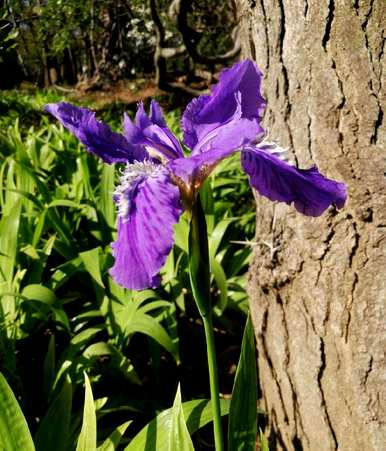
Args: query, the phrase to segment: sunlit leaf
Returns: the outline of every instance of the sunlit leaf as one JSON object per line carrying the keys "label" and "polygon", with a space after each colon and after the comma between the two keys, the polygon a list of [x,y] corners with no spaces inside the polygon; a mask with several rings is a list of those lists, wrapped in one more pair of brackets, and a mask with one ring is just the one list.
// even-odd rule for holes
{"label": "sunlit leaf", "polygon": [[97,284],[102,288],[105,288],[102,280],[100,264],[99,263],[99,248],[95,248],[90,250],[82,252],[79,255],[86,269],[90,274]]}
{"label": "sunlit leaf", "polygon": [[[135,451],[149,449],[155,449],[158,451],[169,451],[168,446],[168,439],[173,412],[173,407],[162,412],[139,432],[125,449],[125,451]],[[187,427],[189,434],[193,433],[213,420],[211,404],[210,400],[201,399],[182,403],[182,408]],[[220,400],[221,412],[222,415],[227,415],[229,408],[229,401],[225,400]]]}
{"label": "sunlit leaf", "polygon": [[176,394],[174,402],[172,409],[172,413],[170,417],[169,434],[167,438],[168,444],[167,446],[169,451],[194,451],[193,444],[187,428],[185,420],[181,402],[181,397],[180,386],[179,384]]}
{"label": "sunlit leaf", "polygon": [[268,442],[266,438],[261,429],[259,429],[259,433],[260,449],[262,451],[269,451],[269,447]]}
{"label": "sunlit leaf", "polygon": [[63,386],[57,398],[54,400],[39,426],[35,439],[37,451],[65,451],[69,449],[69,431],[72,403],[72,387],[71,382],[68,377],[64,379]]}
{"label": "sunlit leaf", "polygon": [[101,177],[100,188],[100,200],[101,210],[106,222],[108,226],[113,227],[115,220],[115,208],[114,204],[112,200],[112,194],[114,190],[114,177],[115,177],[113,165],[103,165]]}
{"label": "sunlit leaf", "polygon": [[83,413],[83,418],[82,427],[78,439],[77,444],[76,451],[95,451],[97,442],[96,421],[96,416],[94,403],[92,391],[90,383],[88,377],[86,373],[84,373],[85,383],[85,393]]}
{"label": "sunlit leaf", "polygon": [[228,438],[228,447],[229,451],[255,451],[256,447],[257,433],[257,373],[254,335],[252,323],[249,315],[248,317],[243,338],[240,359],[237,367],[233,389],[229,415]]}
{"label": "sunlit leaf", "polygon": [[152,338],[156,341],[174,357],[179,362],[178,349],[173,342],[171,338],[157,320],[150,316],[140,313],[136,313],[126,330],[126,333],[132,334],[137,332],[145,334]]}
{"label": "sunlit leaf", "polygon": [[222,240],[229,226],[229,225],[236,219],[233,218],[229,219],[224,219],[218,222],[210,235],[209,240],[209,251],[210,255],[214,257],[216,254],[218,250]]}
{"label": "sunlit leaf", "polygon": [[2,374],[0,372],[0,449],[7,451],[34,451],[35,449],[27,423],[18,403],[13,392]]}
{"label": "sunlit leaf", "polygon": [[40,302],[51,306],[56,304],[57,300],[55,293],[50,289],[42,285],[36,284],[32,284],[25,287],[22,292],[22,296],[28,299]]}
{"label": "sunlit leaf", "polygon": [[105,441],[97,449],[97,451],[115,451],[121,440],[127,428],[130,424],[133,421],[128,421],[117,427]]}

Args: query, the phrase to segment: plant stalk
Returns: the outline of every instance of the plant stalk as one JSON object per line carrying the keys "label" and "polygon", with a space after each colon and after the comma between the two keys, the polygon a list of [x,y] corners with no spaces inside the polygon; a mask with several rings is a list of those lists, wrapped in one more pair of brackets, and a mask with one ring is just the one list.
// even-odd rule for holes
{"label": "plant stalk", "polygon": [[217,368],[215,346],[212,319],[212,310],[210,290],[210,269],[208,245],[207,227],[204,212],[198,195],[192,210],[189,235],[189,272],[193,295],[204,324],[207,352],[211,399],[213,419],[215,446],[216,451],[223,451],[224,447],[222,430]]}
{"label": "plant stalk", "polygon": [[213,415],[213,421],[215,444],[216,451],[223,451],[224,449],[222,428],[220,403],[219,394],[218,377],[213,329],[212,318],[212,314],[211,312],[206,316],[202,317],[204,325],[206,341],[208,365],[209,372],[210,390]]}

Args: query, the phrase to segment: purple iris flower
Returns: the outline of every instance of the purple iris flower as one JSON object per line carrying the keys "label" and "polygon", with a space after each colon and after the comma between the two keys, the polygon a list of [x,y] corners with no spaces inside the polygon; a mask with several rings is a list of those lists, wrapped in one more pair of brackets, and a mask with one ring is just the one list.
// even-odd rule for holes
{"label": "purple iris flower", "polygon": [[265,132],[261,125],[261,118],[266,104],[260,92],[262,75],[252,60],[245,60],[222,72],[219,83],[213,87],[210,95],[203,95],[191,101],[182,116],[182,126],[185,146],[192,150],[185,156],[182,146],[166,125],[161,108],[155,100],[151,102],[149,115],[145,112],[142,102],[139,106],[133,123],[126,114],[123,121],[124,135],[116,134],[105,124],[96,120],[94,112],[65,103],[49,104],[44,108],[52,114],[82,142],[89,151],[99,156],[107,163],[126,163],[113,197],[118,209],[118,238],[112,245],[115,262],[110,272],[115,281],[126,288],[138,290],[157,286],[160,281],[159,272],[173,246],[173,229],[184,209],[191,206],[200,187],[217,163],[237,151],[241,151],[242,167],[249,176],[251,186],[271,200],[293,204],[298,211],[309,216],[319,216],[333,203],[339,208],[343,207],[347,196],[345,184],[324,177],[315,166],[305,170],[296,168],[281,158],[283,149],[265,140]]}

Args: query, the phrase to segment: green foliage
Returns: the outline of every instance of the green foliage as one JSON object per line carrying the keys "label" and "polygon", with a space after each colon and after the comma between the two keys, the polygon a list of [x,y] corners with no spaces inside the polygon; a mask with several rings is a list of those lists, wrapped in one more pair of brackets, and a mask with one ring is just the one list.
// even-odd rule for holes
{"label": "green foliage", "polygon": [[[75,443],[71,443],[68,438],[69,414],[71,407],[71,382],[66,381],[61,392],[46,415],[35,439],[37,451],[48,449],[72,449],[76,443],[76,450],[90,451],[94,450],[103,451],[114,451],[118,446],[126,429],[131,422],[127,421],[116,428],[112,433],[98,448],[96,447],[97,433],[96,402],[94,405],[92,389],[88,378],[85,372],[85,391],[82,426],[80,432],[74,436]],[[212,421],[211,403],[207,400],[201,399],[182,403],[179,386],[172,407],[162,412],[139,432],[125,449],[125,451],[145,449],[153,449],[169,451],[194,450],[190,435]],[[16,399],[4,377],[0,372],[0,405],[2,409],[0,413],[0,445],[7,451],[18,450],[35,451],[35,447],[24,416]],[[229,410],[229,402],[222,400],[221,405],[221,414],[226,415]]]}
{"label": "green foliage", "polygon": [[[0,71],[9,70],[16,76],[0,81],[0,88],[11,88],[24,79],[41,86],[90,82],[95,86],[101,86],[104,82],[141,75],[146,75],[154,72],[153,57],[156,45],[153,22],[148,2],[133,0],[85,0],[81,2],[77,0],[8,0],[0,5]],[[215,56],[226,52],[233,47],[232,31],[235,25],[235,12],[233,2],[229,0],[219,2],[212,0],[195,0],[188,3],[188,24],[192,31],[192,41],[199,41],[198,52],[206,56]],[[177,28],[177,19],[169,10],[172,3],[168,0],[157,0],[158,15],[165,29],[164,35],[166,47],[177,48],[182,45],[182,37]],[[192,78],[192,62],[185,51],[177,58],[167,59],[167,69],[174,77],[188,72],[188,78]]]}
{"label": "green foliage", "polygon": [[262,429],[259,429],[259,433],[260,447],[261,451],[269,451],[269,447],[268,442],[265,436],[261,430]]}
{"label": "green foliage", "polygon": [[170,451],[194,451],[194,447],[187,428],[182,407],[180,386],[179,384],[172,409],[171,419],[171,423],[169,426],[167,441],[167,449]]}
{"label": "green foliage", "polygon": [[215,0],[194,0],[190,2],[191,13],[189,15],[189,24],[197,31],[201,32],[202,34],[198,49],[201,54],[206,55],[213,55],[226,53],[233,45],[231,37],[232,31],[234,24],[234,13],[233,4],[227,1],[219,2]]}
{"label": "green foliage", "polygon": [[[175,230],[176,245],[162,270],[163,283],[160,289],[135,293],[116,286],[107,273],[113,262],[109,243],[115,239],[115,210],[110,196],[118,176],[118,168],[104,165],[91,155],[62,127],[50,122],[40,108],[45,102],[58,100],[56,93],[40,94],[34,98],[14,93],[0,100],[10,114],[0,117],[0,368],[20,401],[38,450],[51,449],[75,449],[81,428],[84,372],[88,374],[97,397],[94,403],[98,428],[95,445],[110,450],[146,439],[162,426],[166,408],[171,405],[180,374],[184,374],[199,386],[184,393],[188,400],[203,396],[197,380],[206,376],[206,369],[195,355],[201,354],[198,337],[203,335],[189,286],[188,263],[188,219],[185,214]],[[203,189],[201,195],[208,231],[211,271],[210,290],[216,310],[216,327],[227,330],[237,343],[248,306],[245,290],[245,276],[251,252],[248,242],[253,238],[254,206],[246,178],[240,170],[238,159],[234,157],[219,165]],[[190,435],[212,420],[208,401],[187,401],[182,407]],[[178,132],[177,114],[173,112],[166,116],[174,130]],[[87,392],[87,417],[91,415],[91,393],[86,382]],[[197,335],[187,337],[186,329],[193,326],[197,329]],[[23,120],[14,120],[19,110],[24,112]],[[181,349],[191,345],[191,351],[183,355]],[[224,415],[230,406],[224,401]],[[148,423],[147,431],[136,435]],[[179,410],[177,397],[174,411]]]}
{"label": "green foliage", "polygon": [[90,383],[86,373],[84,373],[85,381],[85,394],[82,427],[78,438],[77,443],[76,451],[96,451],[97,440],[96,421],[96,416],[92,391]]}
{"label": "green foliage", "polygon": [[189,231],[189,250],[188,248],[190,282],[194,299],[200,312],[201,316],[207,316],[211,310],[210,287],[210,274],[208,248],[208,243],[207,228],[204,211],[203,211],[199,195],[198,194],[196,202],[191,215]]}
{"label": "green foliage", "polygon": [[[176,412],[181,410],[173,407],[162,412],[139,432],[125,449],[125,451],[133,451],[149,449],[157,449],[157,451],[165,451],[169,450],[171,427],[173,421],[182,421],[176,418]],[[191,435],[200,428],[212,421],[212,416],[211,401],[203,399],[197,399],[199,400],[189,401],[182,404],[183,417],[186,418],[186,427]],[[226,415],[229,410],[229,402],[225,400],[221,400],[221,414]]]}
{"label": "green foliage", "polygon": [[243,338],[240,358],[236,373],[235,378],[229,415],[228,442],[228,447],[229,451],[253,451],[256,449],[257,431],[257,376],[254,335],[252,323],[250,316],[248,316]]}
{"label": "green foliage", "polygon": [[[72,390],[70,380],[66,380],[58,397],[53,403],[42,422],[36,435],[35,442],[37,451],[50,450],[65,450],[72,449],[75,444],[70,442],[69,432],[70,418],[72,403]],[[1,448],[7,451],[18,450],[35,451],[35,447],[25,419],[18,403],[4,377],[0,372],[0,442]],[[88,377],[85,372],[85,392],[82,427],[79,434],[76,438],[76,451],[89,451],[96,450],[97,429],[95,409],[92,391]],[[114,451],[118,445],[130,421],[119,426],[98,448],[98,451]]]}
{"label": "green foliage", "polygon": [[59,393],[52,403],[37,430],[34,440],[38,451],[49,451],[54,449],[57,451],[64,451],[68,450],[70,441],[69,432],[71,416],[72,402],[72,385],[70,379],[66,377]]}
{"label": "green foliage", "polygon": [[15,397],[4,376],[0,372],[0,448],[9,451],[17,451],[21,450],[30,451],[36,451],[25,418]]}
{"label": "green foliage", "polygon": [[118,448],[117,447],[121,440],[124,433],[131,422],[132,421],[127,421],[121,425],[116,428],[111,434],[102,444],[102,445],[97,448],[97,451],[113,451]]}
{"label": "green foliage", "polygon": [[[25,79],[45,86],[58,82],[74,84],[81,78],[90,78],[96,74],[107,74],[113,79],[120,75],[133,76],[132,69],[135,73],[148,72],[152,69],[152,56],[154,49],[153,31],[148,8],[141,2],[127,2],[120,0],[87,0],[80,2],[76,0],[47,0],[43,2],[36,0],[25,1],[19,0],[11,0],[0,8],[0,24],[4,30],[4,46],[8,53],[14,48]],[[9,56],[2,61],[5,67],[9,61]]]}

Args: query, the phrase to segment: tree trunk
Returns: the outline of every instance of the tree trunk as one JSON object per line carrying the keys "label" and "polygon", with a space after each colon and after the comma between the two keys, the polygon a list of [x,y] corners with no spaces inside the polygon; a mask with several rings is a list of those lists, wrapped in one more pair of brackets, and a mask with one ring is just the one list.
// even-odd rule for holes
{"label": "tree trunk", "polygon": [[258,363],[263,405],[266,409],[272,449],[322,451],[381,451],[386,449],[386,370],[385,357],[386,341],[385,312],[386,286],[386,206],[385,161],[386,129],[384,121],[385,99],[385,40],[386,4],[384,0],[297,0],[237,0],[243,56],[253,58],[265,74],[263,90],[268,103],[264,121],[270,138],[289,148],[298,166],[304,168],[314,164],[328,177],[347,182],[349,189],[348,203],[342,211],[331,209],[320,218],[305,217],[283,204],[274,204],[259,197],[257,203],[256,247],[249,280],[249,289],[258,350]]}

